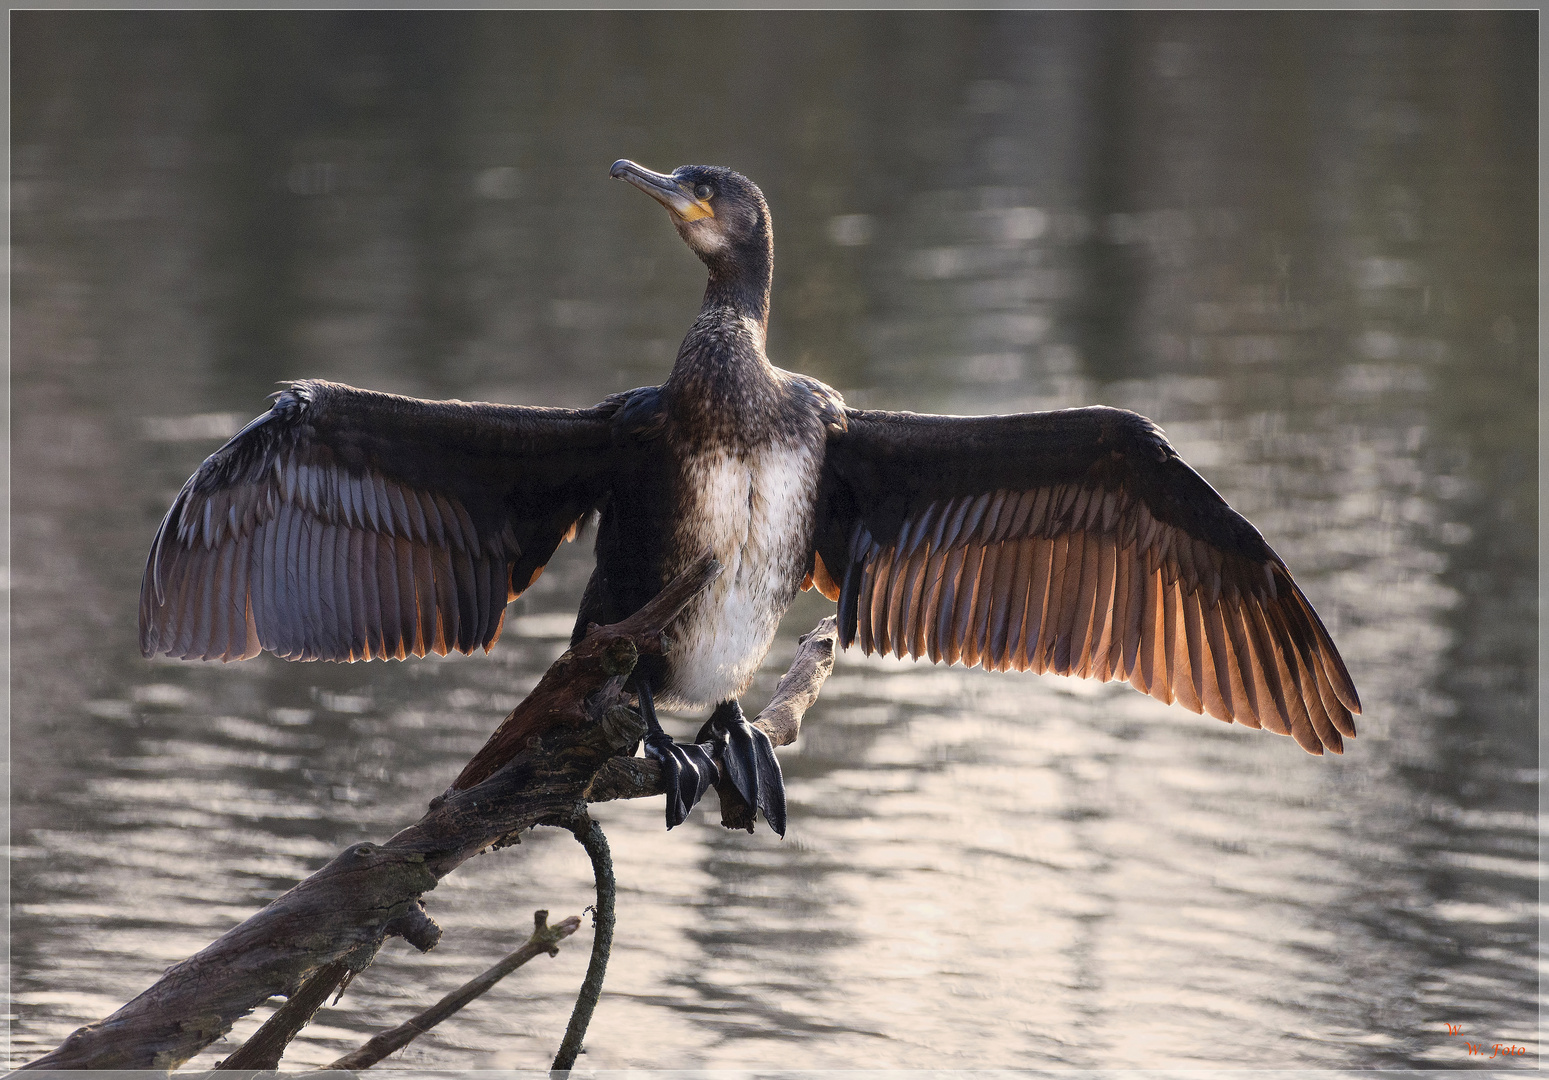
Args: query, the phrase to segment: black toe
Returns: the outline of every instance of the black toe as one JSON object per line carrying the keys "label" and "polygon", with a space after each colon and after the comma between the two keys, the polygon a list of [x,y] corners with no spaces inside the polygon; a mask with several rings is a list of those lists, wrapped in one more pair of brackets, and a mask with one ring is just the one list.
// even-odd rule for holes
{"label": "black toe", "polygon": [[670,829],[683,822],[689,812],[718,779],[718,770],[714,759],[706,748],[697,744],[679,744],[663,733],[648,735],[645,740],[645,753],[661,763],[666,783],[666,826]]}
{"label": "black toe", "polygon": [[731,782],[746,803],[762,812],[773,831],[783,837],[787,822],[786,802],[782,773],[771,742],[763,730],[750,724],[738,711],[736,718],[721,718],[717,727],[726,744],[722,754],[722,763]]}

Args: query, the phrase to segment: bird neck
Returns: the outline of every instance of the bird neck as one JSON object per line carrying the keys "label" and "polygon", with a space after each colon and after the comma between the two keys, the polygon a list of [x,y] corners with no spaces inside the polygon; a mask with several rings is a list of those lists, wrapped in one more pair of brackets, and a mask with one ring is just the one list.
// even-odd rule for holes
{"label": "bird neck", "polygon": [[702,316],[716,309],[730,308],[739,316],[755,323],[766,333],[772,280],[772,242],[766,222],[760,233],[747,242],[733,246],[725,251],[702,257],[710,272],[701,312]]}

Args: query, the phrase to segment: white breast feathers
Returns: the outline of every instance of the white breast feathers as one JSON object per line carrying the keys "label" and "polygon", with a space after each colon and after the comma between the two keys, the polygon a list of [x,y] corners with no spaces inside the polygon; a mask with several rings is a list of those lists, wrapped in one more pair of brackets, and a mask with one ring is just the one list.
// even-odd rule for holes
{"label": "white breast feathers", "polygon": [[780,620],[798,590],[805,574],[822,447],[776,442],[743,455],[713,450],[690,458],[684,464],[686,507],[673,539],[678,569],[709,545],[724,568],[722,574],[680,618],[670,632],[674,643],[667,657],[669,672],[660,700],[668,708],[700,707],[736,697],[746,689],[772,642]]}

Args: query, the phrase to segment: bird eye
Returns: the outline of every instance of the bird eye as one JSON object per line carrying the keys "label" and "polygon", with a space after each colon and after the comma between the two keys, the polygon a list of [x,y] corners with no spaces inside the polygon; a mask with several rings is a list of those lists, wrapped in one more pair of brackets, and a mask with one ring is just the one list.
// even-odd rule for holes
{"label": "bird eye", "polygon": [[713,194],[713,190],[711,186],[707,184],[698,184],[694,190],[695,196],[702,200],[708,199]]}

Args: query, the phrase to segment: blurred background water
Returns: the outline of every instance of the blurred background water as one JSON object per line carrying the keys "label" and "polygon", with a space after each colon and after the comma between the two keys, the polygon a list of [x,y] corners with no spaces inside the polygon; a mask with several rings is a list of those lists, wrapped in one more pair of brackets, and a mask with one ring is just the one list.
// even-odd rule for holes
{"label": "blurred background water", "polygon": [[[777,227],[772,357],[870,406],[976,413],[1107,403],[1147,413],[1285,557],[1342,648],[1366,708],[1344,758],[1311,759],[1289,741],[1162,706],[1125,688],[843,656],[797,745],[782,752],[793,807],[787,840],[721,831],[712,810],[667,835],[659,800],[598,808],[618,859],[620,931],[584,1067],[1140,1066],[1441,1067],[1468,1063],[1463,1037],[1538,1051],[1536,639],[1536,13],[13,13],[13,1060],[26,1061],[112,1009],[341,848],[410,823],[562,648],[591,559],[573,544],[513,610],[492,656],[363,666],[143,661],[134,628],[141,563],[157,522],[181,481],[287,377],[319,376],[411,395],[579,406],[664,376],[698,304],[704,274],[656,206],[606,177],[610,161],[731,164],[762,184]],[[525,939],[533,908],[576,913],[591,899],[588,863],[569,836],[543,833],[467,865],[427,897],[444,942],[425,957],[396,940],[291,1049],[288,1064],[323,1063],[467,978]],[[423,1067],[545,1067],[584,969],[589,928],[393,1060]],[[756,708],[825,603],[810,593],[793,610],[748,704]]]}

